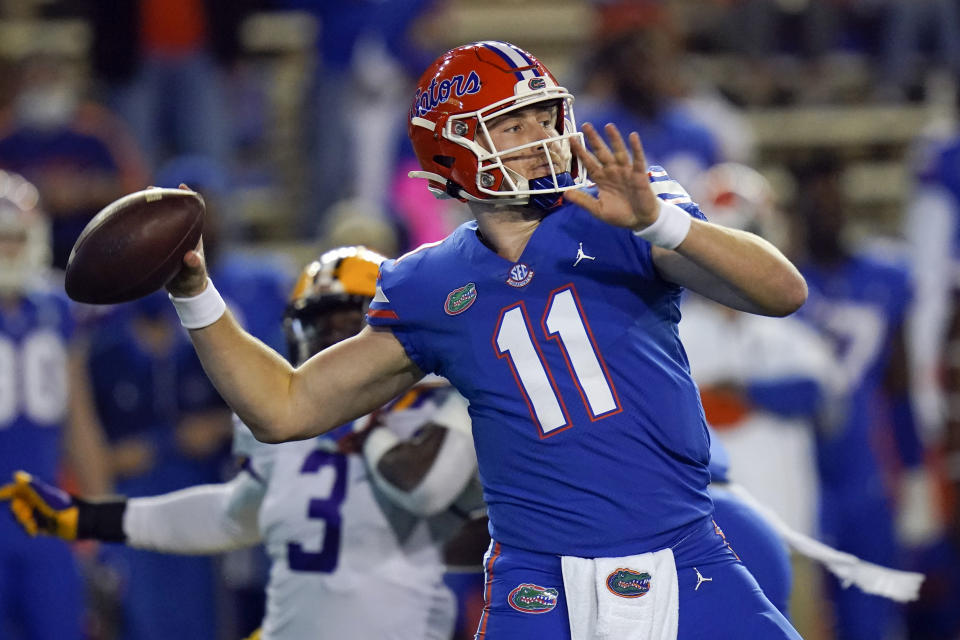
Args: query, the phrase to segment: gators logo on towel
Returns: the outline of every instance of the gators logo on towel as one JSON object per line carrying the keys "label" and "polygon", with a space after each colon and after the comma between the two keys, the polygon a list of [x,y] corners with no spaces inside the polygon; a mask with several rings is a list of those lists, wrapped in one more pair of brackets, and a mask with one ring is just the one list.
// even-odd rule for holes
{"label": "gators logo on towel", "polygon": [[607,588],[615,595],[626,598],[633,598],[645,595],[650,589],[651,574],[644,572],[639,572],[631,569],[623,568],[619,568],[607,576],[606,582]]}
{"label": "gators logo on towel", "polygon": [[509,593],[508,600],[511,607],[521,612],[538,614],[548,612],[555,608],[558,596],[558,590],[553,588],[546,588],[533,584],[525,583],[518,586]]}
{"label": "gators logo on towel", "polygon": [[444,310],[449,315],[456,315],[461,313],[471,306],[476,299],[477,295],[476,285],[472,282],[450,292],[446,298]]}

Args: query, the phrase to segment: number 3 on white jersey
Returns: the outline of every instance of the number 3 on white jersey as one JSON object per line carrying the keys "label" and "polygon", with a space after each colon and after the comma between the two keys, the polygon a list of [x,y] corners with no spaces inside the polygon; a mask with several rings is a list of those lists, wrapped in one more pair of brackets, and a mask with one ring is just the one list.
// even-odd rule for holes
{"label": "number 3 on white jersey", "polygon": [[[573,286],[569,285],[552,293],[548,300],[541,324],[547,340],[556,340],[564,356],[569,370],[591,419],[596,420],[621,411],[616,392],[608,375]],[[495,348],[499,358],[507,357],[516,381],[524,395],[534,419],[544,436],[571,426],[566,406],[533,332],[525,303],[521,301],[502,311],[495,332]]]}

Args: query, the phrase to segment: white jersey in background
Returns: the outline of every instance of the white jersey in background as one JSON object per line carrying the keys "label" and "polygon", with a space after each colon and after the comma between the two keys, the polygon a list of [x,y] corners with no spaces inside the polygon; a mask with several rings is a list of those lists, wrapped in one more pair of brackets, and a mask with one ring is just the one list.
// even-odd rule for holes
{"label": "white jersey in background", "polygon": [[[790,318],[771,318],[732,311],[698,297],[689,296],[682,305],[683,321],[680,325],[681,339],[688,355],[692,376],[703,394],[707,420],[711,423],[709,389],[730,384],[742,389],[754,382],[764,383],[808,379],[819,385],[822,392],[829,392],[832,358],[829,348],[818,334],[800,321]],[[815,534],[819,489],[816,461],[814,422],[810,415],[783,415],[754,404],[746,406],[739,418],[725,425],[710,423],[730,455],[731,478],[772,509],[789,527],[808,535]]]}
{"label": "white jersey in background", "polygon": [[[371,416],[315,439],[271,445],[257,442],[243,424],[236,424],[234,451],[246,460],[244,469],[232,483],[190,489],[160,497],[129,500],[124,525],[130,546],[182,553],[212,553],[263,542],[272,563],[267,591],[267,607],[261,635],[262,640],[323,639],[433,640],[451,637],[456,610],[453,595],[443,584],[442,545],[482,504],[466,402],[448,386],[419,385]],[[434,465],[414,491],[402,492],[372,470],[383,448],[365,447],[364,453],[338,454],[337,436],[366,429],[371,419],[401,441],[411,439],[427,422],[449,427]]]}

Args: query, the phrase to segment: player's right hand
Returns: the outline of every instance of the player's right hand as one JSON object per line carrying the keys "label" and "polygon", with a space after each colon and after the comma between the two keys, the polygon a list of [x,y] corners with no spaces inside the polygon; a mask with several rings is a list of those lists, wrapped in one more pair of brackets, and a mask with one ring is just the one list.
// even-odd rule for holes
{"label": "player's right hand", "polygon": [[40,533],[57,537],[67,540],[76,540],[79,515],[79,506],[71,495],[30,475],[23,471],[16,471],[13,482],[0,487],[0,500],[9,500],[11,511],[18,522],[30,536],[35,536]]}
{"label": "player's right hand", "polygon": [[[177,274],[166,286],[167,291],[174,296],[183,298],[195,296],[202,292],[206,286],[208,277],[203,247],[202,236],[195,248],[184,255],[181,268]],[[179,188],[189,190],[188,186],[180,183]]]}

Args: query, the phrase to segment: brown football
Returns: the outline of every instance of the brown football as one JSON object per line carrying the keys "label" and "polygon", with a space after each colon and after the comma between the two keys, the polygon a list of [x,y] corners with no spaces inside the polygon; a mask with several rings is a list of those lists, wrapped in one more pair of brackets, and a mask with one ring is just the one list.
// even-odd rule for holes
{"label": "brown football", "polygon": [[201,235],[205,207],[201,194],[183,189],[151,188],[124,196],[102,209],[86,226],[74,244],[66,269],[65,290],[69,297],[79,302],[94,304],[112,304],[134,300],[160,289],[176,275],[186,252],[196,247]]}

